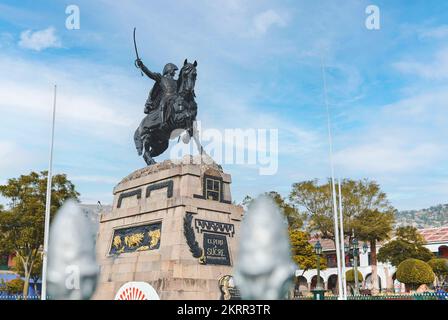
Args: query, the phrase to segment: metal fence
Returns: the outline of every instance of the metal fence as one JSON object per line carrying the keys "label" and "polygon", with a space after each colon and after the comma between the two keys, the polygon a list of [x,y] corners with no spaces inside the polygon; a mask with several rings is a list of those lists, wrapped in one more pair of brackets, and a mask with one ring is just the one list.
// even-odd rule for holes
{"label": "metal fence", "polygon": [[[425,292],[427,293],[415,294],[395,294],[373,295],[362,295],[348,296],[346,300],[443,300],[448,301],[448,292],[439,293],[435,292]],[[314,296],[303,296],[294,298],[294,300],[314,300]],[[329,295],[325,296],[324,300],[338,300],[338,295]]]}
{"label": "metal fence", "polygon": [[25,296],[21,295],[14,295],[0,294],[0,301],[3,300],[40,300],[40,296],[36,295],[30,295],[25,298]]}

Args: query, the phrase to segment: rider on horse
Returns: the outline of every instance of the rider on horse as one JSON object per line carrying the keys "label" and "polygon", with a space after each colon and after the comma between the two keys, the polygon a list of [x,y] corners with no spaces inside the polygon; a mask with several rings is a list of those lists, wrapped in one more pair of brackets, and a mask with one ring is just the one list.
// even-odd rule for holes
{"label": "rider on horse", "polygon": [[168,102],[175,97],[177,90],[177,80],[174,79],[175,73],[178,69],[178,67],[172,63],[166,64],[163,70],[163,74],[152,72],[146,67],[140,59],[136,59],[136,64],[148,77],[155,81],[155,83],[149,94],[148,98],[145,104],[144,114],[148,114],[148,120],[146,125],[149,129],[158,126],[162,126],[167,118],[167,114],[166,116]]}

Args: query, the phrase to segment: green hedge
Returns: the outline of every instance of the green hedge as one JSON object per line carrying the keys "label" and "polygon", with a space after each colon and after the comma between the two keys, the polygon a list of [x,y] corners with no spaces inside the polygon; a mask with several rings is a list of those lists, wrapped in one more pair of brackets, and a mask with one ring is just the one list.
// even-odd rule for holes
{"label": "green hedge", "polygon": [[434,280],[434,273],[429,264],[428,264],[421,260],[415,259],[407,259],[400,263],[397,269],[396,276],[397,280],[401,282],[414,288],[418,287],[419,285],[432,283]]}
{"label": "green hedge", "polygon": [[[355,282],[354,275],[354,271],[355,270],[351,269],[347,271],[346,272],[346,281],[350,283],[354,283]],[[363,281],[363,276],[361,272],[359,270],[358,273],[358,281],[361,282]]]}
{"label": "green hedge", "polygon": [[444,276],[448,276],[448,259],[444,258],[435,258],[428,261],[428,265],[432,268],[433,272],[437,275]]}

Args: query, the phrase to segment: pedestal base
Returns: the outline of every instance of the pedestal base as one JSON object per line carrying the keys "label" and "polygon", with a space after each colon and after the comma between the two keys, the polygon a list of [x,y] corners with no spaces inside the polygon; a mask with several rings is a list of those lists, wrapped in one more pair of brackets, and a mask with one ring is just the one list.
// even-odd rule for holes
{"label": "pedestal base", "polygon": [[112,212],[101,216],[99,234],[97,244],[97,255],[101,270],[99,284],[93,299],[113,299],[121,286],[127,282],[138,281],[149,283],[155,290],[161,299],[220,299],[222,295],[218,282],[224,276],[231,275],[238,244],[239,227],[243,211],[242,207],[231,204],[230,184],[231,180],[230,175],[224,173],[220,167],[215,165],[175,163],[168,160],[161,163],[138,170],[121,181],[114,189],[114,200]]}

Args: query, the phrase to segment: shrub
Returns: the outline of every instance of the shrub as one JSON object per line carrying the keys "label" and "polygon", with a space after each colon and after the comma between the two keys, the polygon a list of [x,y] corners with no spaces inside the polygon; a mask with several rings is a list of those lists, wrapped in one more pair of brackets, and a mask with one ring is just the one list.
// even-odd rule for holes
{"label": "shrub", "polygon": [[434,280],[434,273],[431,268],[428,264],[421,260],[415,259],[407,259],[400,263],[397,269],[396,276],[397,280],[405,284],[410,288],[414,290],[418,287],[423,284],[431,284]]}
{"label": "shrub", "polygon": [[[354,283],[355,282],[354,275],[354,271],[355,270],[351,269],[347,271],[346,272],[346,281],[350,283]],[[358,281],[361,282],[363,281],[363,276],[361,272],[359,270],[358,273]]]}
{"label": "shrub", "polygon": [[434,273],[438,278],[439,283],[444,281],[444,280],[448,275],[448,259],[444,258],[435,258],[428,261],[428,264],[432,269]]}
{"label": "shrub", "polygon": [[23,290],[24,285],[24,281],[20,278],[16,278],[5,283],[6,290],[5,291],[9,294],[18,294],[22,292]]}

